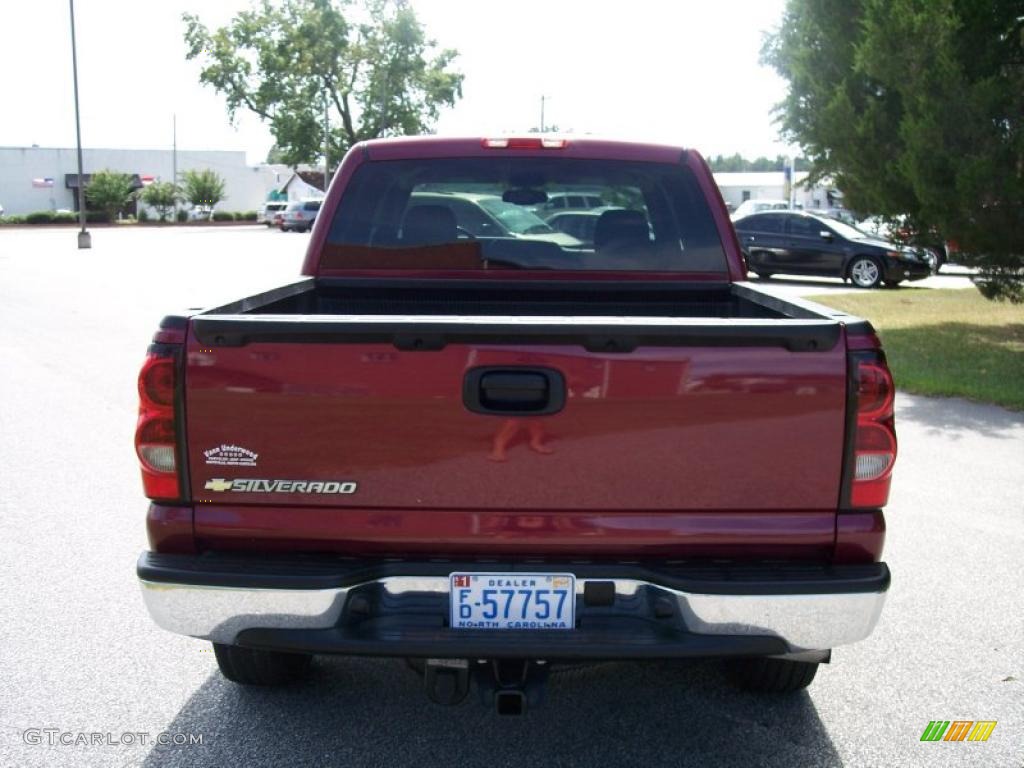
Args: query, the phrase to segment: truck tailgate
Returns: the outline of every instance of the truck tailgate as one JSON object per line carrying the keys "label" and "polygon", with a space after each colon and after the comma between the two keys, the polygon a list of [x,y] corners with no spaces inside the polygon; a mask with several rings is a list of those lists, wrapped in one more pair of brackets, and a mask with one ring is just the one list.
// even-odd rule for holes
{"label": "truck tailgate", "polygon": [[[452,510],[763,511],[836,510],[840,491],[846,396],[846,360],[842,325],[832,323],[832,345],[801,347],[753,334],[748,341],[716,336],[713,325],[681,321],[661,336],[627,328],[635,344],[595,348],[593,327],[534,323],[529,334],[508,342],[507,328],[500,334],[424,333],[411,339],[389,329],[387,339],[350,319],[321,318],[315,329],[299,320],[272,333],[212,338],[208,330],[197,335],[195,319],[189,335],[185,403],[192,497],[200,503],[403,510]],[[565,400],[545,416],[516,410],[536,385]],[[447,326],[479,329],[495,322],[493,318],[450,318]]]}

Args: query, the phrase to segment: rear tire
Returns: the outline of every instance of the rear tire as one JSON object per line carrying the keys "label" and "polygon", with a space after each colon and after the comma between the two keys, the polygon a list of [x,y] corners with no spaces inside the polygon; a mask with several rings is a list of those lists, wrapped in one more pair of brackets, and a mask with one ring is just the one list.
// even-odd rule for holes
{"label": "rear tire", "polygon": [[877,287],[883,280],[883,270],[881,264],[874,258],[867,256],[858,256],[849,264],[848,274],[853,284],[860,288],[869,289]]}
{"label": "rear tire", "polygon": [[790,693],[807,688],[815,677],[819,664],[815,662],[806,662],[772,658],[751,658],[736,661],[733,670],[733,674],[739,686],[745,690],[768,693]]}
{"label": "rear tire", "polygon": [[312,659],[312,655],[286,653],[245,648],[227,644],[213,643],[214,652],[220,670],[224,677],[233,682],[244,685],[269,686],[283,685],[302,677],[308,670]]}
{"label": "rear tire", "polygon": [[767,280],[772,277],[773,273],[769,272],[756,272],[758,277],[763,280]]}

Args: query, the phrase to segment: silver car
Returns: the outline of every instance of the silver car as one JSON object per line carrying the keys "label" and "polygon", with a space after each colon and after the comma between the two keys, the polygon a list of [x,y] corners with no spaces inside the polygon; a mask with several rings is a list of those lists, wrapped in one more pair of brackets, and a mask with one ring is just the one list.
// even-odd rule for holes
{"label": "silver car", "polygon": [[313,225],[322,203],[322,199],[312,199],[289,203],[283,213],[280,225],[281,231],[309,231]]}
{"label": "silver car", "polygon": [[268,227],[273,226],[276,222],[276,218],[277,214],[282,213],[286,208],[288,204],[283,202],[268,202],[261,210],[257,212],[257,222],[266,224]]}

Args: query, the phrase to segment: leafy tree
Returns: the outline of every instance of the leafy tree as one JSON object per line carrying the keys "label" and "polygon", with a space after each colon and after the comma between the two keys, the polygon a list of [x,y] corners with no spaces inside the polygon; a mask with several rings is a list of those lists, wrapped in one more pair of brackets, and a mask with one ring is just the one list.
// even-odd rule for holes
{"label": "leafy tree", "polygon": [[986,296],[1024,300],[1024,14],[1020,0],[845,0],[789,0],[781,28],[767,38],[762,57],[789,81],[788,95],[777,109],[783,136],[804,148],[816,176],[830,174],[844,193],[847,206],[863,213],[888,217],[906,216],[911,227],[924,237],[936,232],[958,243],[961,261],[982,268],[978,284]]}
{"label": "leafy tree", "polygon": [[[777,155],[774,159],[762,156],[750,161],[738,153],[731,156],[718,155],[707,160],[713,172],[774,172],[783,171],[787,165],[788,159],[782,155]],[[806,170],[806,160],[801,157],[796,157],[797,170]]]}
{"label": "leafy tree", "polygon": [[194,207],[204,209],[211,209],[219,202],[225,199],[225,183],[223,178],[213,170],[207,169],[202,171],[192,170],[186,170],[183,174],[183,197]]}
{"label": "leafy tree", "polygon": [[203,65],[199,80],[225,95],[232,120],[240,109],[251,111],[269,125],[282,161],[292,165],[315,162],[322,156],[325,99],[331,116],[330,157],[339,159],[349,147],[361,140],[383,136],[428,133],[442,106],[452,106],[461,95],[462,75],[449,68],[457,54],[452,50],[436,50],[436,43],[428,39],[412,8],[403,0],[370,0],[358,4],[353,0],[262,0],[249,10],[239,13],[228,26],[211,31],[193,14],[184,14],[187,58],[199,60]]}
{"label": "leafy tree", "polygon": [[181,196],[177,186],[171,182],[154,182],[140,190],[139,199],[145,204],[157,210],[160,221],[166,220],[179,201]]}
{"label": "leafy tree", "polygon": [[132,175],[109,170],[103,170],[92,174],[85,188],[85,196],[92,209],[104,211],[112,222],[116,220],[118,214],[129,201],[133,192],[133,179]]}
{"label": "leafy tree", "polygon": [[284,157],[280,148],[275,143],[268,152],[266,159],[266,164],[284,164]]}

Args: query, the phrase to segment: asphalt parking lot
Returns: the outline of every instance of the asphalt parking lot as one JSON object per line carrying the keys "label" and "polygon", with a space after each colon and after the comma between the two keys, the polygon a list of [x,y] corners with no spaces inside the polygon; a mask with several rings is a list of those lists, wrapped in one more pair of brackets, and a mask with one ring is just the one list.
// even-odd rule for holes
{"label": "asphalt parking lot", "polygon": [[[168,311],[230,300],[296,278],[307,236],[247,227],[95,230],[93,251],[77,251],[74,229],[0,229],[0,587],[4,617],[0,627],[0,766],[366,765],[571,766],[1024,765],[1024,416],[981,404],[900,395],[897,416],[901,452],[888,511],[887,559],[894,581],[879,627],[869,640],[837,651],[807,693],[785,698],[760,697],[731,689],[719,663],[601,664],[554,675],[545,707],[519,719],[502,719],[472,701],[450,710],[427,704],[415,675],[398,660],[318,659],[313,679],[283,690],[246,690],[223,681],[206,644],[164,632],[151,624],[133,576],[136,557],[145,547],[144,508],[133,445],[137,370],[159,318]],[[985,743],[923,743],[918,740],[930,720],[998,720]],[[810,294],[844,289],[837,281],[770,280],[777,291]],[[34,729],[104,734],[101,744],[48,744]],[[146,742],[159,732],[202,735],[203,745],[156,746]],[[918,286],[963,284],[965,277],[938,276]]]}

